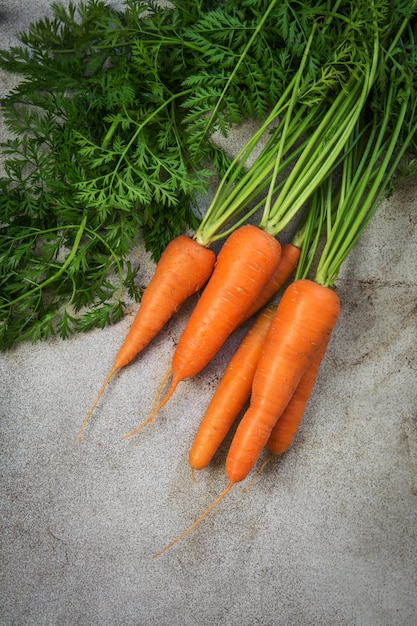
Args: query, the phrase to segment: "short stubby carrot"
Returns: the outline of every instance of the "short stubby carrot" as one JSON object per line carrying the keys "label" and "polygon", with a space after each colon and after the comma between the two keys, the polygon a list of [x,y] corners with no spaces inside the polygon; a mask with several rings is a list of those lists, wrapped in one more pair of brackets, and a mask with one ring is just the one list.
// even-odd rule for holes
{"label": "short stubby carrot", "polygon": [[312,361],[311,365],[307,369],[301,378],[299,383],[295,391],[288,404],[274,426],[269,437],[265,448],[274,455],[280,455],[286,452],[292,444],[301,422],[309,399],[313,390],[317,378],[321,363],[326,352],[329,336],[322,344]]}
{"label": "short stubby carrot", "polygon": [[226,460],[226,475],[232,484],[244,479],[255,465],[270,436],[272,429],[291,399],[302,377],[320,348],[330,335],[337,321],[340,311],[340,301],[335,291],[308,279],[299,279],[290,284],[285,291],[269,330],[255,375],[252,388],[250,405],[239,425],[233,438]]}
{"label": "short stubby carrot", "polygon": [[142,424],[122,438],[127,438],[149,423],[172,395],[179,382],[192,377],[199,373],[213,358],[230,335],[244,320],[247,313],[278,266],[281,255],[281,247],[277,239],[254,225],[244,225],[236,230],[227,238],[218,255],[214,271],[188,321],[175,349],[171,365],[171,384],[166,395]]}
{"label": "short stubby carrot", "polygon": [[264,310],[258,315],[229,362],[201,422],[189,453],[189,465],[194,470],[200,470],[207,466],[228,433],[232,425],[249,398],[253,379],[266,335],[275,312],[275,308],[271,307]]}
{"label": "short stubby carrot", "polygon": [[284,243],[282,246],[280,261],[274,273],[260,294],[256,301],[248,311],[245,318],[248,319],[254,315],[259,311],[273,298],[289,279],[295,270],[297,266],[300,257],[301,249],[297,246],[291,243]]}
{"label": "short stubby carrot", "polygon": [[215,253],[186,235],[180,235],[171,241],[164,251],[156,267],[153,277],[144,292],[138,311],[127,335],[121,347],[116,356],[114,364],[103,384],[79,431],[78,440],[80,441],[86,425],[106,386],[116,371],[130,363],[155,337],[186,299],[203,287],[208,280],[213,271],[216,259]]}

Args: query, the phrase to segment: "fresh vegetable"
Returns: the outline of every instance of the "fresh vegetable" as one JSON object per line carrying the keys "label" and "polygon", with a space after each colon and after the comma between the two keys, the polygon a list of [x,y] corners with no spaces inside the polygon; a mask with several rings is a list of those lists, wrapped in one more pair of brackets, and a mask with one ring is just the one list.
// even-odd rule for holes
{"label": "fresh vegetable", "polygon": [[[271,306],[260,312],[231,359],[210,402],[196,434],[189,456],[189,464],[192,469],[200,470],[207,466],[228,432],[231,426],[249,398],[253,379],[266,335],[275,312],[275,307]],[[245,321],[261,310],[287,281],[295,269],[300,255],[300,248],[293,243],[286,243],[282,246],[280,261],[276,270],[255,303],[246,314]],[[298,232],[293,241],[299,240]]]}
{"label": "fresh vegetable", "polygon": [[292,443],[297,432],[306,408],[307,403],[310,397],[324,356],[327,348],[329,336],[322,344],[309,366],[301,378],[289,402],[272,429],[266,444],[266,449],[270,451],[273,455],[279,455],[287,451]]}
{"label": "fresh vegetable", "polygon": [[154,274],[142,297],[141,304],[128,333],[117,355],[113,366],[106,378],[97,397],[86,416],[79,432],[78,438],[80,442],[86,425],[105,388],[112,377],[119,369],[132,361],[151,341],[186,299],[203,287],[209,278],[213,270],[216,258],[215,253],[199,244],[191,238],[184,235],[180,235],[169,243],[158,263]]}
{"label": "fresh vegetable", "polygon": [[230,447],[226,461],[226,475],[233,484],[243,480],[255,465],[268,439],[272,429],[289,402],[302,377],[311,364],[322,343],[328,339],[337,321],[340,310],[339,298],[334,290],[307,279],[295,281],[288,286],[278,305],[276,314],[270,327],[256,371],[252,387],[250,405],[238,426]]}
{"label": "fresh vegetable", "polygon": [[[269,328],[252,381],[250,405],[237,428],[226,461],[227,487],[190,528],[167,546],[171,546],[193,529],[256,464],[264,448],[280,441],[282,451],[293,438],[341,306],[334,286],[341,266],[381,201],[399,181],[416,173],[417,104],[415,23],[417,0],[338,0],[331,6],[318,0],[309,0],[300,6],[288,1],[222,3],[178,1],[171,10],[129,0],[126,13],[109,10],[96,1],[81,6],[81,25],[75,21],[75,8],[54,7],[57,21],[38,24],[25,39],[30,49],[0,54],[0,65],[37,79],[24,81],[5,102],[6,122],[18,137],[5,145],[7,182],[1,183],[0,210],[0,339],[4,348],[21,339],[44,337],[58,329],[63,336],[76,329],[102,323],[104,306],[107,321],[120,316],[123,285],[133,294],[135,274],[127,255],[140,227],[155,261],[168,241],[156,242],[167,220],[174,223],[168,239],[189,225],[195,232],[194,241],[206,250],[216,241],[227,237],[214,271],[173,355],[170,389],[160,402],[161,384],[154,409],[148,419],[123,438],[129,437],[150,421],[171,396],[180,381],[198,373],[224,343],[229,334],[261,305],[278,266],[280,234],[305,210],[295,280],[287,288]],[[226,131],[255,110],[262,122],[260,128],[232,160],[211,141],[214,130]],[[218,190],[199,226],[192,210],[196,194],[203,191],[213,167],[222,175]],[[252,259],[265,242],[275,250],[258,277]],[[79,309],[101,303],[99,314],[89,311],[80,323]],[[116,288],[108,278],[108,257],[119,278]],[[256,246],[248,235],[243,247],[240,236],[256,232]],[[118,367],[118,358],[101,391]],[[50,60],[55,71],[44,72]],[[258,226],[244,225],[252,217]],[[252,79],[261,89],[251,90]]]}
{"label": "fresh vegetable", "polygon": [[276,239],[253,225],[244,225],[229,236],[219,252],[213,273],[189,319],[174,352],[171,367],[172,376],[170,386],[166,394],[146,420],[122,439],[127,438],[152,421],[157,412],[166,404],[180,382],[195,375],[202,370],[218,351],[228,337],[244,320],[248,309],[255,301],[277,268],[281,254],[281,247]]}

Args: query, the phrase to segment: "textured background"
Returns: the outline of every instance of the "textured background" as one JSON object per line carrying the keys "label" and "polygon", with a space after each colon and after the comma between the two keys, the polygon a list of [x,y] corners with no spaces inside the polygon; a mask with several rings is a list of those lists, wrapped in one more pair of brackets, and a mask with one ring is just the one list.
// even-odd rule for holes
{"label": "textured background", "polygon": [[[77,430],[110,367],[135,311],[114,327],[62,341],[58,338],[37,345],[23,344],[0,357],[1,491],[1,624],[83,626],[97,625],[202,626],[306,625],[413,626],[417,623],[417,446],[416,423],[417,407],[416,354],[417,182],[406,184],[380,209],[346,263],[337,284],[343,308],[296,442],[283,459],[269,465],[254,487],[243,494],[247,482],[237,486],[197,530],[158,559],[151,556],[190,524],[223,488],[225,445],[215,462],[193,482],[187,464],[188,450],[197,426],[225,364],[243,331],[237,332],[205,371],[183,384],[152,426],[130,441],[121,442],[118,438],[147,416],[155,393],[194,301],[188,303],[144,354],[114,379],[94,414],[81,447],[76,442]],[[1,48],[14,44],[14,33],[48,12],[50,1],[7,0],[0,5]],[[154,267],[140,246],[137,251],[143,283],[150,278]],[[0,88],[4,94],[14,80],[0,75]]]}

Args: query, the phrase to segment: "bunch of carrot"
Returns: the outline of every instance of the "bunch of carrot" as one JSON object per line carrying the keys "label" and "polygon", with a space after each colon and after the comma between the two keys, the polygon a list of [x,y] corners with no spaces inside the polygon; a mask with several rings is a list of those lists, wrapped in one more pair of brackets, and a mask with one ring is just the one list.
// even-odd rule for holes
{"label": "bunch of carrot", "polygon": [[[266,286],[280,262],[281,248],[277,236],[298,213],[314,190],[334,166],[335,158],[347,140],[361,109],[359,105],[368,95],[374,75],[377,55],[375,51],[362,67],[364,52],[359,42],[352,59],[344,59],[345,66],[338,76],[337,94],[334,98],[334,82],[323,80],[313,104],[306,104],[305,97],[311,98],[311,80],[304,75],[316,31],[313,27],[306,41],[304,53],[297,71],[263,124],[242,148],[231,163],[193,239],[178,238],[168,246],[159,263],[153,279],[145,291],[138,314],[113,366],[80,429],[79,440],[91,415],[107,384],[117,370],[130,362],[154,337],[183,302],[210,279],[180,340],[172,361],[172,384],[167,394],[144,423],[130,434],[147,424],[168,400],[180,381],[195,375],[205,367],[230,335],[244,320],[246,316],[260,309],[274,290]],[[209,248],[216,240],[227,238],[216,261]],[[263,206],[262,219],[258,227],[245,223]],[[326,63],[329,69],[346,55],[336,50]],[[255,150],[263,141],[263,146],[253,164],[244,172],[244,167]],[[269,295],[259,299],[264,287]],[[165,294],[173,293],[168,302]],[[282,178],[290,167],[290,174]],[[266,202],[263,193],[267,189]],[[325,65],[322,72],[327,76]]]}
{"label": "bunch of carrot", "polygon": [[[406,64],[399,42],[402,35],[415,42],[409,27],[412,10],[388,45],[380,40],[381,29],[376,21],[371,29],[372,43],[356,49],[357,57],[343,60],[350,69],[337,93],[317,95],[316,104],[305,104],[304,72],[315,30],[307,38],[303,60],[293,81],[262,128],[241,151],[232,164],[194,238],[181,237],[169,244],[143,297],[137,317],[96,400],[82,424],[79,439],[107,383],[116,371],[131,361],[150,342],[185,299],[205,286],[173,353],[170,389],[143,423],[122,438],[127,439],[149,423],[170,398],[180,382],[197,374],[208,364],[234,330],[261,311],[230,362],[199,427],[189,455],[191,469],[200,470],[207,466],[245,405],[250,402],[234,434],[226,460],[227,487],[194,523],[158,554],[189,533],[236,484],[247,477],[265,449],[273,455],[285,453],[295,436],[340,312],[340,302],[334,286],[341,266],[384,196],[398,180],[399,167],[410,148],[415,149],[417,126],[417,105],[414,68]],[[304,214],[293,241],[281,246],[277,238],[284,227],[304,209]],[[269,133],[267,142],[252,166],[245,171],[243,167],[256,145]],[[226,237],[217,259],[209,247],[213,241]],[[262,203],[264,207],[259,226],[247,223]],[[287,284],[279,302],[262,308]],[[326,29],[336,17],[336,8],[325,22]],[[257,202],[259,193],[265,191],[267,197]],[[314,261],[315,267],[313,278],[308,277]],[[391,79],[383,83],[382,71]],[[255,200],[255,208],[247,206]],[[371,107],[376,101],[381,107]]]}

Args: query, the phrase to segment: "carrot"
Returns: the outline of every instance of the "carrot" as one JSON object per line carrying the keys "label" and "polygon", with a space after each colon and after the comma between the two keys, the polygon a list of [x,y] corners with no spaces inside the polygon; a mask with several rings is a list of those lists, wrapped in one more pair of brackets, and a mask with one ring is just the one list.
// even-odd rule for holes
{"label": "carrot", "polygon": [[[275,312],[275,307],[271,307],[261,311],[228,364],[218,387],[211,400],[197,432],[189,454],[189,464],[193,470],[200,470],[207,466],[227,434],[237,416],[249,398],[253,379],[264,341]],[[245,318],[249,319],[268,302],[292,274],[297,264],[300,254],[300,248],[291,243],[285,243],[282,247],[280,261],[270,280],[266,284],[256,302],[247,313]]]}
{"label": "carrot", "polygon": [[328,336],[322,344],[312,361],[311,365],[307,368],[287,406],[273,428],[267,442],[266,447],[273,455],[280,455],[287,451],[291,445],[297,432],[305,411],[307,403],[310,397],[315,384],[321,363],[325,354],[330,336]]}
{"label": "carrot", "polygon": [[256,301],[248,311],[246,315],[246,319],[250,318],[265,306],[274,296],[290,277],[296,268],[301,252],[300,248],[292,243],[286,243],[282,245],[281,258],[276,270],[264,288]]}
{"label": "carrot", "polygon": [[300,279],[291,283],[284,293],[268,333],[254,379],[250,405],[238,427],[231,444],[226,461],[226,474],[232,483],[243,480],[254,466],[267,442],[273,428],[291,399],[302,377],[310,365],[324,341],[328,340],[338,318],[340,310],[340,301],[334,290],[307,279]]}
{"label": "carrot", "polygon": [[278,455],[282,455],[288,450],[292,443],[297,432],[305,411],[306,405],[309,399],[315,383],[321,363],[328,345],[328,340],[325,340],[308,368],[302,377],[292,397],[287,406],[273,428],[266,445],[266,449],[271,453],[262,463],[251,482],[244,490],[246,492],[253,486],[268,464]]}
{"label": "carrot", "polygon": [[267,308],[259,314],[231,359],[213,396],[198,429],[193,443],[189,453],[189,464],[193,470],[200,470],[207,466],[227,434],[237,416],[249,398],[253,379],[264,341],[275,312],[275,308]]}
{"label": "carrot", "polygon": [[281,256],[281,247],[276,238],[253,225],[244,225],[233,232],[227,239],[219,253],[214,271],[187,323],[178,343],[172,359],[171,368],[171,384],[165,396],[143,423],[122,438],[128,438],[149,423],[173,394],[179,382],[196,375],[209,363],[229,336],[244,320],[247,312],[257,298],[277,267]]}
{"label": "carrot", "polygon": [[216,258],[215,253],[188,236],[180,235],[171,241],[164,251],[156,267],[154,275],[144,292],[140,306],[128,333],[117,355],[113,366],[106,378],[94,402],[85,418],[78,435],[78,441],[81,442],[82,434],[93,411],[110,380],[117,371],[131,362],[151,341],[158,333],[186,299],[199,290],[208,280],[213,270]]}

